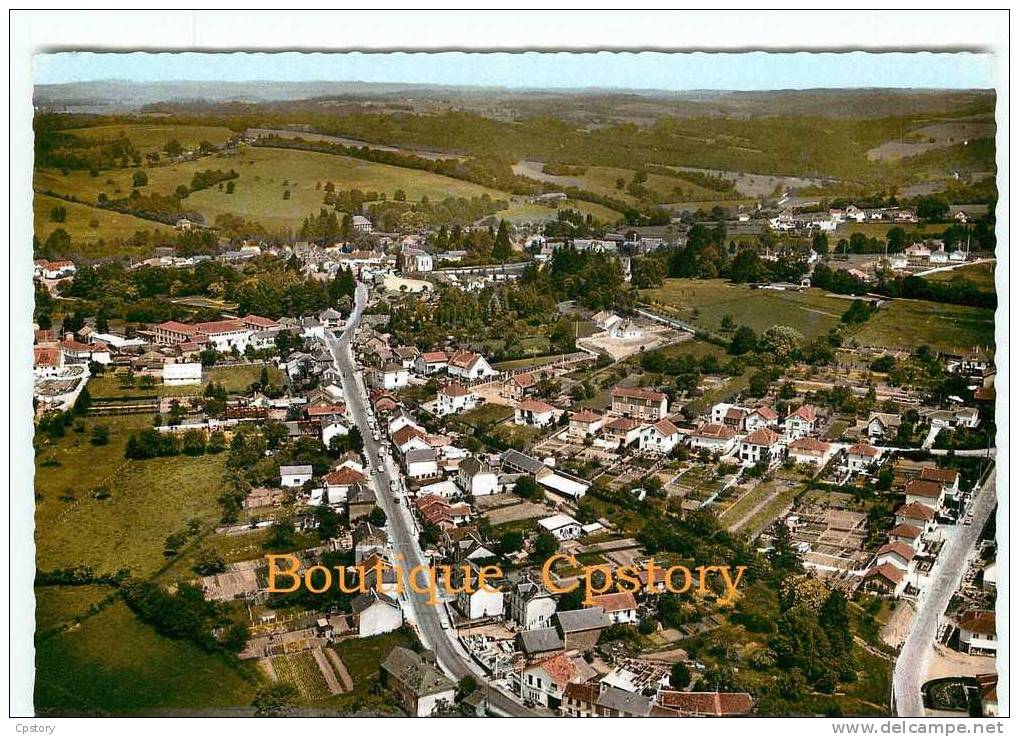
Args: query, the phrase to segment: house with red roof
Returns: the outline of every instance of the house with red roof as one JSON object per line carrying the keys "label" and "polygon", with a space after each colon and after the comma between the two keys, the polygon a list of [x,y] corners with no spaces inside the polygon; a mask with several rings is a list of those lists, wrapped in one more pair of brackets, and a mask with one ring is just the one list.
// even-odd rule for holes
{"label": "house with red roof", "polygon": [[899,524],[892,528],[888,533],[890,542],[900,542],[908,545],[914,548],[918,548],[924,530],[914,525],[908,524]]}
{"label": "house with red roof", "polygon": [[631,592],[618,592],[608,593],[592,597],[589,605],[595,607],[601,607],[611,620],[613,624],[636,624],[638,620],[637,604]]}
{"label": "house with red roof", "polygon": [[603,437],[605,444],[613,448],[622,446],[625,447],[638,440],[640,436],[641,427],[641,423],[634,419],[626,417],[619,417],[607,423],[603,427]]}
{"label": "house with red roof", "polygon": [[858,443],[851,446],[847,449],[846,464],[849,471],[856,473],[869,471],[872,467],[879,459],[881,455],[881,449],[867,443]]}
{"label": "house with red roof", "polygon": [[895,523],[898,525],[911,525],[919,528],[925,533],[931,531],[936,525],[935,512],[932,508],[925,504],[913,502],[904,505],[895,511]]}
{"label": "house with red roof", "polygon": [[557,709],[562,702],[565,690],[570,683],[578,680],[578,671],[566,654],[560,652],[550,657],[537,661],[526,667],[520,674],[520,688],[521,698],[552,709]]}
{"label": "house with red roof", "polygon": [[726,455],[733,451],[737,442],[737,434],[734,429],[723,424],[717,423],[706,423],[697,428],[690,436],[690,447],[695,450],[706,450],[713,454]]}
{"label": "house with red roof", "polygon": [[642,427],[640,431],[639,446],[641,451],[666,455],[671,452],[680,441],[681,437],[679,429],[668,419],[662,419],[655,423]]}
{"label": "house with red roof", "polygon": [[832,444],[810,437],[799,437],[788,444],[788,457],[797,464],[810,465],[822,468],[828,463],[834,453]]}
{"label": "house with red roof", "polygon": [[551,424],[555,419],[555,409],[550,405],[542,401],[534,399],[525,399],[516,406],[514,413],[514,423],[520,425],[528,425],[536,427],[544,427]]}
{"label": "house with red roof", "polygon": [[752,409],[746,416],[743,423],[746,431],[751,432],[761,428],[773,428],[778,425],[779,415],[774,409],[763,404],[762,406]]}
{"label": "house with red roof", "polygon": [[813,433],[816,427],[817,421],[817,416],[816,409],[810,405],[805,404],[792,411],[785,419],[784,424],[784,428],[787,438],[794,439],[804,437]]}
{"label": "house with red roof", "polygon": [[668,400],[667,395],[661,392],[645,388],[617,386],[613,388],[611,395],[612,407],[612,413],[648,422],[655,422],[665,417],[668,412]]}
{"label": "house with red roof", "polygon": [[898,597],[905,589],[907,580],[905,572],[889,561],[870,568],[863,576],[863,588],[867,591]]}
{"label": "house with red roof", "polygon": [[973,610],[966,613],[958,622],[959,630],[959,649],[972,655],[995,655],[997,650],[996,623],[994,611]]}
{"label": "house with red roof", "polygon": [[446,369],[449,361],[447,354],[442,351],[421,352],[414,360],[414,369],[416,373],[426,376],[438,373]]}
{"label": "house with red roof", "polygon": [[925,505],[936,511],[941,507],[945,498],[945,488],[940,482],[918,478],[913,478],[906,482],[905,488],[906,504],[920,503]]}
{"label": "house with red roof", "polygon": [[502,396],[515,401],[523,400],[527,396],[533,394],[537,386],[537,382],[533,374],[525,372],[511,375],[504,380],[501,387],[500,392]]}
{"label": "house with red roof", "polygon": [[459,382],[454,381],[441,388],[438,392],[435,408],[435,413],[440,416],[467,411],[476,407],[479,399],[476,393]]}
{"label": "house with red roof", "polygon": [[777,433],[767,427],[761,427],[748,435],[740,441],[738,456],[743,463],[753,465],[759,462],[770,462],[778,457],[782,453],[781,438]]}
{"label": "house with red roof", "polygon": [[594,436],[601,428],[604,423],[604,417],[598,413],[588,408],[584,408],[579,411],[570,414],[569,435],[574,438],[581,439]]}
{"label": "house with red roof", "polygon": [[878,566],[889,563],[904,572],[908,572],[914,559],[918,552],[912,547],[900,542],[889,542],[878,549],[873,566]]}
{"label": "house with red roof", "polygon": [[451,376],[463,378],[469,380],[475,380],[499,374],[494,370],[484,357],[471,351],[457,351],[448,359],[447,371]]}
{"label": "house with red roof", "polygon": [[347,501],[351,486],[366,481],[366,475],[347,465],[334,469],[322,478],[326,491],[329,504],[341,504]]}

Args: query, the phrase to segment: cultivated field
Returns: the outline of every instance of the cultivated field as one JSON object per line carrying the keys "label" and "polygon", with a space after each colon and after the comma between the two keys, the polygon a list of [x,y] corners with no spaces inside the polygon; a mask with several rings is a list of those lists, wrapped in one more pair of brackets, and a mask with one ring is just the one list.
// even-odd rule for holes
{"label": "cultivated field", "polygon": [[759,333],[774,325],[786,325],[794,328],[809,338],[824,334],[837,323],[850,304],[845,300],[827,296],[820,290],[813,289],[800,292],[755,289],[718,280],[668,279],[662,288],[641,291],[641,297],[654,310],[707,330],[717,332],[725,315],[731,315],[736,325],[747,325]]}
{"label": "cultivated field", "polygon": [[979,288],[990,291],[995,290],[995,262],[989,261],[959,267],[954,269],[927,274],[924,278],[933,282],[945,282],[949,283],[967,281],[972,283]]}

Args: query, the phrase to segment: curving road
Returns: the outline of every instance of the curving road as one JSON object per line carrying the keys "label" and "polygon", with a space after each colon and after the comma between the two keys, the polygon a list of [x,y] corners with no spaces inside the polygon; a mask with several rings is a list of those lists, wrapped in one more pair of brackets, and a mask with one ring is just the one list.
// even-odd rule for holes
{"label": "curving road", "polygon": [[966,570],[966,561],[996,505],[996,466],[991,471],[972,497],[969,508],[973,515],[972,525],[958,525],[955,533],[939,557],[934,574],[921,599],[908,636],[896,661],[893,677],[893,696],[896,713],[903,717],[925,717],[921,688],[924,683],[941,619]]}
{"label": "curving road", "polygon": [[[367,396],[354,362],[350,341],[367,303],[368,293],[364,285],[358,282],[354,308],[340,337],[327,330],[326,341],[342,380],[342,386],[349,413],[362,434],[369,467],[367,471],[379,505],[386,513],[388,533],[394,557],[402,556],[404,568],[429,564],[418,543],[417,529],[403,492],[398,496],[391,491],[391,479],[402,485],[402,478],[390,453],[384,453],[384,459],[380,460],[379,443],[375,442],[369,418]],[[426,595],[407,591],[406,600],[419,634],[425,645],[434,651],[438,662],[445,671],[458,679],[469,674],[484,683],[483,672],[459,647],[442,606],[429,606]],[[489,687],[488,692],[489,709],[508,716],[532,717],[541,715],[540,711],[527,708],[502,691]]]}

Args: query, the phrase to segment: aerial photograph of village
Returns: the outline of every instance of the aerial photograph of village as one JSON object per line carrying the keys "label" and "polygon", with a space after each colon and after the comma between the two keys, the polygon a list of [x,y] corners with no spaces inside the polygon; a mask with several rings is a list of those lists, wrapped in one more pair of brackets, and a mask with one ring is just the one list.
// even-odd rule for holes
{"label": "aerial photograph of village", "polygon": [[269,82],[254,65],[247,81],[223,81],[199,61],[190,76],[146,82],[147,54],[130,55],[98,77],[67,76],[77,54],[62,51],[38,62],[33,103],[34,274],[33,310],[35,713],[40,716],[769,717],[997,716],[996,648],[996,95],[993,85],[934,89],[894,86],[700,90],[696,78],[668,87],[584,87],[364,81],[330,53],[330,75]]}

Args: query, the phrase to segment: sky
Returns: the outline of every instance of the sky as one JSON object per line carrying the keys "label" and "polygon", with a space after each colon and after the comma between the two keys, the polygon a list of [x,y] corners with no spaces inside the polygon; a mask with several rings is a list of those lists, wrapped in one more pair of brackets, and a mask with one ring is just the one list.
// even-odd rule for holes
{"label": "sky", "polygon": [[35,56],[35,84],[50,84],[117,79],[139,82],[179,81],[344,81],[485,86],[516,88],[584,88],[589,87],[668,90],[747,90],[875,87],[961,89],[994,87],[992,55],[969,52],[721,53],[607,52],[443,53],[301,53],[147,53],[60,52]]}

